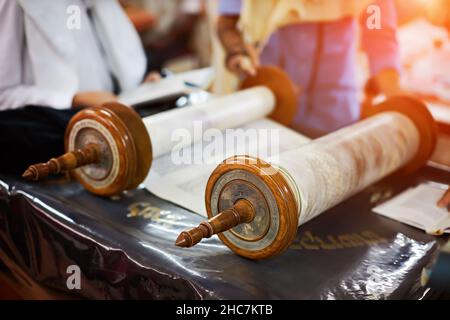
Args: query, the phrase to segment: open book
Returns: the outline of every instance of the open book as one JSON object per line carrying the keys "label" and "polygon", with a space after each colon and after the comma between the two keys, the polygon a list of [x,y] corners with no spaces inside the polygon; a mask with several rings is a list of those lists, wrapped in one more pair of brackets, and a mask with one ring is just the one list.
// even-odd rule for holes
{"label": "open book", "polygon": [[211,84],[214,77],[214,70],[210,67],[208,68],[199,69],[172,75],[153,83],[145,83],[134,89],[122,93],[119,97],[120,102],[129,105],[134,105],[157,99],[163,97],[181,93],[189,93],[193,90],[204,89],[208,88]]}
{"label": "open book", "polygon": [[450,214],[447,210],[437,207],[437,201],[445,194],[446,187],[438,184],[422,184],[418,186],[407,190],[397,196],[374,208],[373,211],[379,214],[423,230],[430,234],[436,235],[440,235],[444,233],[450,233]]}

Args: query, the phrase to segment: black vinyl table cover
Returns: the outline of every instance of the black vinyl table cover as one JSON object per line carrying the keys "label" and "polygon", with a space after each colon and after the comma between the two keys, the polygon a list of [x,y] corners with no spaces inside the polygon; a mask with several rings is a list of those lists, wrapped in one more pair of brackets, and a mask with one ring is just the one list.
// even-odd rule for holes
{"label": "black vinyl table cover", "polygon": [[[372,213],[371,208],[409,187],[428,181],[450,184],[450,172],[428,167],[409,177],[390,177],[369,188],[300,227],[294,244],[280,256],[265,261],[250,261],[235,255],[214,236],[190,249],[177,248],[174,244],[177,235],[184,229],[198,224],[203,218],[153,195],[144,189],[133,190],[115,198],[103,198],[90,194],[77,183],[62,179],[41,183],[28,183],[10,176],[0,176],[0,259],[7,259],[43,286],[60,290],[78,297],[94,299],[419,299],[428,297],[431,291],[420,286],[420,277],[423,269],[433,262],[446,238],[429,236],[422,231]],[[69,290],[66,284],[68,276],[67,267],[76,264],[81,270],[81,290]]]}

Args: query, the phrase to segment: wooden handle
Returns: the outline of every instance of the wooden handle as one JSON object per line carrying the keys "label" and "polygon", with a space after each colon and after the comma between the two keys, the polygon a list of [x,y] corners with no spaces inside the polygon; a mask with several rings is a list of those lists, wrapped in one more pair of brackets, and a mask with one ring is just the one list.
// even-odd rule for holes
{"label": "wooden handle", "polygon": [[82,149],[67,153],[57,158],[51,158],[48,162],[31,165],[24,173],[22,177],[28,180],[37,181],[48,177],[49,175],[58,174],[62,172],[72,170],[85,165],[98,162],[100,158],[100,151],[97,144],[88,144]]}
{"label": "wooden handle", "polygon": [[249,223],[255,218],[255,212],[250,202],[242,198],[241,200],[237,201],[233,207],[218,214],[209,220],[202,222],[199,226],[182,232],[178,237],[175,244],[180,247],[191,247],[195,245],[204,238],[208,238],[215,234],[217,234],[229,230],[242,223]]}

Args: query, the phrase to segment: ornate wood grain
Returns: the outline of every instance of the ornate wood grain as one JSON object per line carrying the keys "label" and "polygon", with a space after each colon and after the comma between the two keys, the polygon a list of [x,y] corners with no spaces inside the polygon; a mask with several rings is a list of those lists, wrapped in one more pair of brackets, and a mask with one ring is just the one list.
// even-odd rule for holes
{"label": "ornate wood grain", "polygon": [[114,111],[124,123],[129,131],[135,147],[136,155],[136,170],[133,178],[127,187],[127,190],[136,188],[139,184],[143,182],[147,175],[150,169],[153,157],[152,156],[152,148],[151,141],[146,128],[141,118],[134,110],[119,103],[108,103],[102,107],[104,107]]}
{"label": "ornate wood grain", "polygon": [[[136,188],[146,177],[150,168],[152,160],[152,151],[151,142],[147,131],[139,115],[132,109],[118,103],[108,103],[101,106],[97,106],[81,110],[70,121],[66,129],[65,144],[66,154],[56,159],[51,159],[48,163],[32,165],[24,174],[24,178],[39,180],[51,174],[57,174],[64,171],[69,171],[86,189],[95,194],[103,196],[110,196],[118,194],[126,190]],[[94,166],[99,165],[105,158],[109,160],[111,168],[114,168],[115,175],[111,178],[107,172],[103,177],[97,178],[99,169]],[[83,130],[90,130],[89,143],[79,148],[75,144]],[[106,145],[108,151],[101,147]],[[85,168],[90,165],[89,171]]]}
{"label": "ornate wood grain", "polygon": [[278,208],[280,224],[276,234],[275,240],[268,246],[262,250],[254,251],[244,249],[237,246],[232,243],[220,232],[218,235],[222,242],[239,255],[254,260],[270,258],[279,254],[287,248],[293,241],[296,235],[298,226],[298,212],[299,212],[293,191],[281,173],[269,164],[261,160],[246,156],[234,156],[227,159],[214,170],[208,181],[205,194],[205,199],[208,217],[212,218],[211,198],[214,186],[218,179],[227,172],[235,170],[244,170],[261,178],[271,191],[275,197]]}
{"label": "ornate wood grain", "polygon": [[118,154],[113,156],[113,166],[118,166],[118,173],[114,180],[101,187],[94,186],[79,169],[71,172],[75,177],[86,189],[95,194],[103,196],[109,196],[118,194],[126,190],[134,188],[144,180],[150,168],[152,159],[150,139],[143,123],[138,114],[130,108],[118,103],[109,103],[101,106],[85,109],[76,114],[71,120],[66,130],[65,140],[66,150],[70,151],[69,148],[69,138],[72,130],[77,123],[88,119],[93,120],[107,129],[108,133],[112,135],[114,144],[118,151]]}

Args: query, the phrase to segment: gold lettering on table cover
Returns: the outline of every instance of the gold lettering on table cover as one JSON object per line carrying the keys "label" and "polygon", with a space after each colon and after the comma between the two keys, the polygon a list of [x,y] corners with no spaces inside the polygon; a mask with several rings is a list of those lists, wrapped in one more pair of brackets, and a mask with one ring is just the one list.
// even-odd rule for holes
{"label": "gold lettering on table cover", "polygon": [[334,235],[315,235],[310,231],[305,231],[299,235],[289,249],[296,250],[334,250],[350,248],[356,248],[374,245],[387,242],[387,239],[370,230],[366,230],[359,232]]}
{"label": "gold lettering on table cover", "polygon": [[[360,232],[331,235],[315,235],[310,231],[306,231],[299,234],[292,245],[290,247],[291,250],[335,250],[366,247],[387,242],[387,239],[370,230],[364,230]],[[139,217],[157,223],[166,225],[167,215],[172,212],[165,210],[146,202],[138,202],[130,205],[128,208],[127,218],[135,218]]]}
{"label": "gold lettering on table cover", "polygon": [[166,213],[170,213],[170,211],[164,210],[149,203],[143,202],[137,202],[139,203],[134,203],[129,206],[128,209],[127,218],[141,217],[152,221],[157,221],[162,217],[160,216]]}

